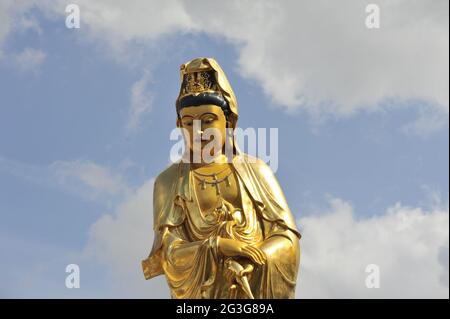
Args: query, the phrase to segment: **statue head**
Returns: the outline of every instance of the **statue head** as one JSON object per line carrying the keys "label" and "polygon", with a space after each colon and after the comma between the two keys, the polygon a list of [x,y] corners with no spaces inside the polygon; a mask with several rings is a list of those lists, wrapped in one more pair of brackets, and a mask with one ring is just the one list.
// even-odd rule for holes
{"label": "statue head", "polygon": [[[185,141],[191,151],[202,151],[204,147],[210,146],[210,155],[214,156],[213,152],[219,150],[224,151],[225,142],[227,138],[227,129],[234,129],[236,125],[238,116],[236,98],[226,77],[223,71],[214,59],[208,58],[197,58],[181,65],[180,69],[181,81],[181,88],[176,102],[177,118],[177,126],[183,129]],[[234,140],[231,136],[231,140],[234,153]]]}

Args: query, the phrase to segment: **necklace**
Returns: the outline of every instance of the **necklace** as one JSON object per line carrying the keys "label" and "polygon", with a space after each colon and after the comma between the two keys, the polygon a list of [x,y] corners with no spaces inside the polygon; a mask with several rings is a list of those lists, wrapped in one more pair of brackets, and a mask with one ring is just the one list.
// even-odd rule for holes
{"label": "necklace", "polygon": [[[232,172],[230,169],[230,171],[227,175],[220,179],[218,179],[218,175],[226,171],[230,167],[226,167],[226,168],[217,173],[208,174],[204,174],[194,171],[193,170],[194,176],[200,183],[202,191],[206,189],[206,185],[211,185],[211,187],[215,187],[216,191],[216,195],[221,195],[220,189],[219,186],[220,183],[225,182],[226,186],[231,187],[230,178]],[[209,181],[205,178],[212,178],[212,181]]]}

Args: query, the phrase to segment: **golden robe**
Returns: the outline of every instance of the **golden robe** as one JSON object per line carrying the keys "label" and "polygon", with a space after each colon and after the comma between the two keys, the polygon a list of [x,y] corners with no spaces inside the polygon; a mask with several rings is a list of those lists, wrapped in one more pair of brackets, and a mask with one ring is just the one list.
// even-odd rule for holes
{"label": "golden robe", "polygon": [[294,298],[295,288],[300,259],[299,232],[281,189],[270,168],[263,161],[238,152],[231,163],[237,177],[242,204],[238,209],[236,218],[229,220],[220,220],[215,223],[205,219],[200,210],[195,193],[193,176],[189,168],[189,163],[177,162],[168,167],[157,177],[154,187],[154,243],[149,257],[142,261],[144,276],[148,279],[164,274],[169,285],[172,298],[247,298],[242,291],[234,295],[230,288],[230,283],[225,277],[224,258],[218,254],[216,240],[218,235],[242,241],[256,246],[264,251],[268,259],[263,266],[255,265],[248,279],[254,298]]}

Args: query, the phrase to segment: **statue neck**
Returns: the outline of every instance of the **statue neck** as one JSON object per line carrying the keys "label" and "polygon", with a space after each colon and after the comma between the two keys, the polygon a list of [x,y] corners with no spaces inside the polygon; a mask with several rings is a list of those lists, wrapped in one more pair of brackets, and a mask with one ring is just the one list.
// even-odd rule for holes
{"label": "statue neck", "polygon": [[196,169],[201,167],[212,166],[228,163],[229,161],[226,155],[222,153],[221,153],[213,157],[211,161],[205,162],[203,160],[199,163],[195,163],[191,162],[190,165],[192,169]]}

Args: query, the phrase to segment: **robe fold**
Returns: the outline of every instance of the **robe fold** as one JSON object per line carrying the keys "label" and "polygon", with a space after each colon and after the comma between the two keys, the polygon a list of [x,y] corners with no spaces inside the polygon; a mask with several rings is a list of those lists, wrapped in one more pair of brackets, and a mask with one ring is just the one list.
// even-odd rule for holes
{"label": "robe fold", "polygon": [[[200,210],[194,187],[194,181],[188,163],[178,162],[171,165],[157,177],[154,187],[153,211],[154,217],[154,240],[152,249],[148,258],[142,261],[143,272],[146,279],[165,274],[173,298],[248,298],[243,290],[234,291],[226,274],[225,258],[217,252],[217,236],[225,237],[241,241],[255,246],[263,250],[267,257],[265,265],[254,265],[253,271],[247,276],[254,298],[294,298],[300,256],[299,232],[281,189],[270,168],[262,161],[243,153],[235,155],[231,164],[237,176],[241,205],[235,209],[236,217],[230,221],[212,222],[205,219]],[[239,263],[243,264],[251,262],[243,258],[238,259]]]}

